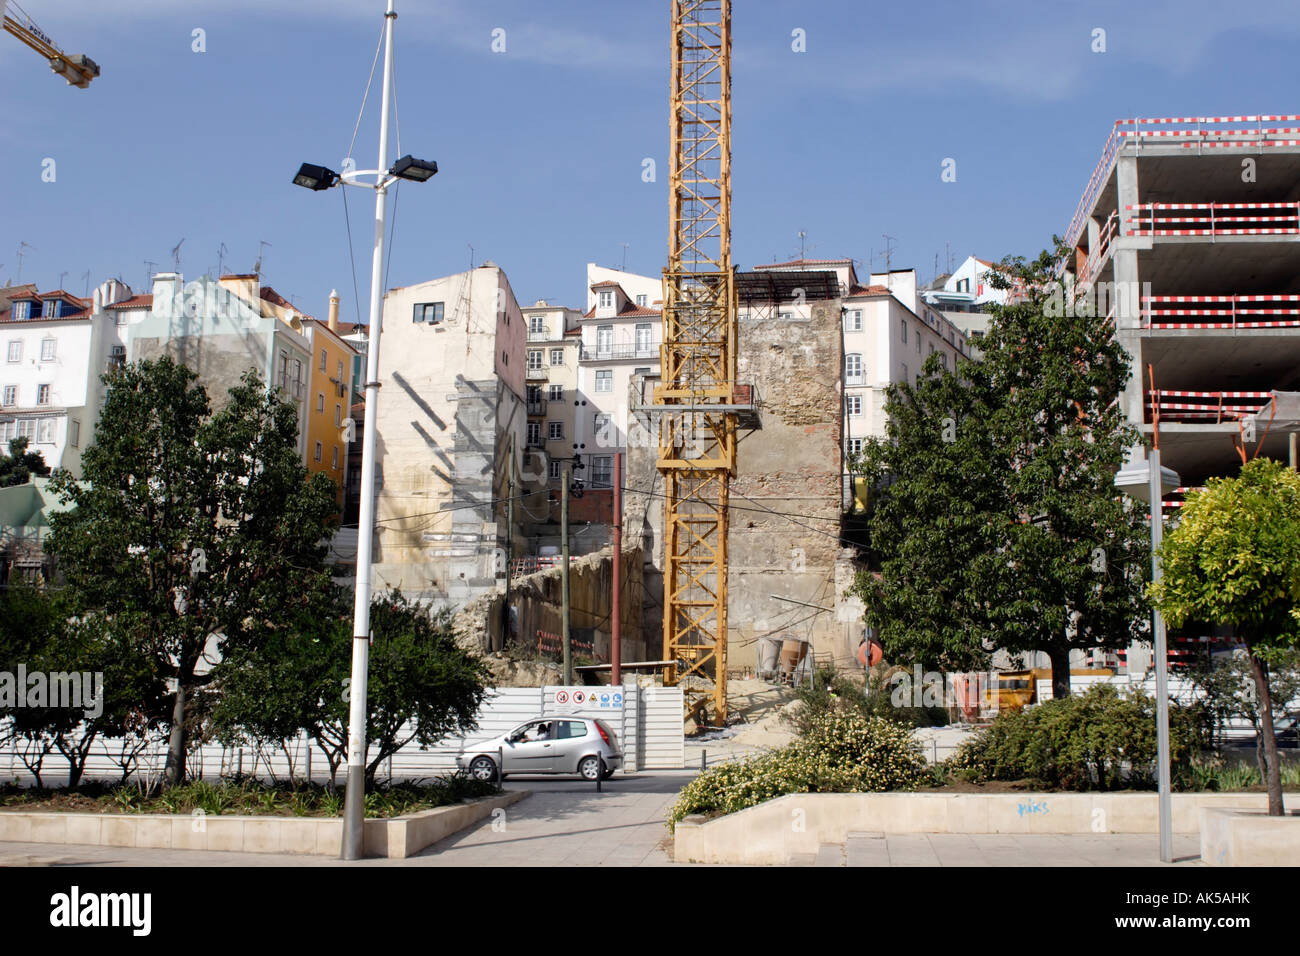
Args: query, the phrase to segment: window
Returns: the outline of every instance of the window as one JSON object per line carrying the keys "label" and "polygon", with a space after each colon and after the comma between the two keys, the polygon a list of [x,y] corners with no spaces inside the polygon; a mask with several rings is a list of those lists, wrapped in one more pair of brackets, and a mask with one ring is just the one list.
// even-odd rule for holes
{"label": "window", "polygon": [[527,445],[530,447],[542,447],[541,432],[541,424],[537,422],[529,422],[527,425]]}
{"label": "window", "polygon": [[42,339],[41,350],[41,361],[48,362],[55,360],[56,340],[52,338]]}
{"label": "window", "polygon": [[633,375],[644,376],[652,375],[652,369],[649,367],[638,367],[633,370]]}
{"label": "window", "polygon": [[901,379],[904,383],[909,380],[909,372],[908,367],[906,363],[902,363],[902,372]]}
{"label": "window", "polygon": [[315,444],[314,459],[317,463],[322,461],[322,443],[318,441]]}
{"label": "window", "polygon": [[595,457],[592,461],[592,487],[607,487],[611,486],[612,466],[612,457]]}
{"label": "window", "polygon": [[529,350],[527,354],[527,368],[530,370],[539,370],[543,367],[542,358],[543,354],[541,350]]}
{"label": "window", "polygon": [[278,358],[276,386],[283,389],[287,387],[288,369],[288,353],[284,350],[280,350]]}
{"label": "window", "polygon": [[611,308],[613,304],[613,292],[609,290],[603,290],[598,295],[598,306],[602,309]]}
{"label": "window", "polygon": [[558,440],[563,439],[564,433],[563,422],[559,421],[548,422],[548,440]]}
{"label": "window", "polygon": [[342,419],[342,409],[340,404],[336,404],[335,421],[335,427],[341,427]]}
{"label": "window", "polygon": [[12,316],[13,320],[26,320],[30,318],[30,311],[31,303],[27,301],[21,301],[13,303]]}
{"label": "window", "polygon": [[862,310],[851,310],[846,313],[844,327],[845,331],[861,331],[863,327],[862,320]]}
{"label": "window", "polygon": [[906,320],[901,320],[901,339],[903,343],[907,343],[908,339],[908,326]]}
{"label": "window", "polygon": [[548,473],[550,479],[555,480],[562,478],[562,461],[556,460],[550,460],[548,463]]}
{"label": "window", "polygon": [[595,439],[598,447],[610,447],[614,446],[612,427],[612,416],[608,414],[598,414],[594,415],[594,423]]}
{"label": "window", "polygon": [[438,324],[444,320],[444,302],[439,302],[415,304],[412,318],[414,323]]}
{"label": "window", "polygon": [[507,352],[503,349],[502,356],[502,361],[504,366],[508,366],[508,361],[509,357]]}
{"label": "window", "polygon": [[69,442],[70,446],[74,448],[79,448],[79,420],[74,419],[70,419],[68,428]]}
{"label": "window", "polygon": [[595,393],[608,393],[613,391],[612,369],[596,370],[595,389]]}
{"label": "window", "polygon": [[320,363],[319,367],[321,371],[325,371],[327,367],[327,354],[326,350],[321,350]]}
{"label": "window", "polygon": [[21,362],[22,358],[22,340],[11,340],[8,344],[8,363],[15,363]]}
{"label": "window", "polygon": [[940,353],[940,364],[943,369],[947,370],[948,366],[946,353]]}
{"label": "window", "polygon": [[608,355],[612,349],[613,325],[597,326],[596,333],[597,352],[603,355]]}
{"label": "window", "polygon": [[535,315],[529,317],[529,334],[545,334],[546,330],[546,323],[544,315]]}
{"label": "window", "polygon": [[562,401],[564,397],[564,389],[563,385],[553,384],[549,386],[548,393],[548,399],[551,401]]}
{"label": "window", "polygon": [[562,366],[564,363],[564,353],[563,348],[554,348],[550,350],[550,366]]}
{"label": "window", "polygon": [[635,297],[636,305],[639,307],[645,307],[647,304],[647,296],[644,294],[640,294]]}
{"label": "window", "polygon": [[862,438],[850,438],[848,444],[848,450],[850,454],[856,456],[861,454],[863,449],[864,439]]}
{"label": "window", "polygon": [[335,445],[333,446],[332,461],[332,470],[338,470],[339,466],[339,447]]}
{"label": "window", "polygon": [[5,386],[3,389],[3,400],[1,404],[4,406],[13,406],[17,404],[17,386]]}
{"label": "window", "polygon": [[957,281],[956,286],[956,291],[964,293],[970,293],[970,278],[964,278]]}
{"label": "window", "polygon": [[337,366],[337,381],[341,389],[344,384],[344,360],[339,360]]}
{"label": "window", "polygon": [[555,721],[552,733],[552,739],[574,739],[583,737],[586,733],[586,724],[582,721],[570,720]]}
{"label": "window", "polygon": [[52,444],[55,440],[54,436],[55,428],[55,419],[49,418],[37,419],[37,443]]}
{"label": "window", "polygon": [[318,413],[323,413],[324,409],[325,399],[323,392],[318,394],[318,398],[317,409]]}
{"label": "window", "polygon": [[862,396],[858,395],[854,395],[846,397],[846,408],[849,416],[856,417],[862,415]]}
{"label": "window", "polygon": [[638,354],[649,351],[651,347],[651,325],[648,323],[638,323],[635,327],[635,347]]}
{"label": "window", "polygon": [[42,313],[43,318],[58,318],[58,300],[51,299],[44,302]]}
{"label": "window", "polygon": [[845,356],[845,380],[847,385],[861,385],[864,381],[864,372],[862,355],[858,353],[850,353]]}
{"label": "window", "polygon": [[51,386],[48,384],[39,384],[37,390],[37,405],[48,405],[50,400],[50,394]]}
{"label": "window", "polygon": [[919,334],[915,336],[916,351],[919,356],[922,352],[922,344],[921,337]]}

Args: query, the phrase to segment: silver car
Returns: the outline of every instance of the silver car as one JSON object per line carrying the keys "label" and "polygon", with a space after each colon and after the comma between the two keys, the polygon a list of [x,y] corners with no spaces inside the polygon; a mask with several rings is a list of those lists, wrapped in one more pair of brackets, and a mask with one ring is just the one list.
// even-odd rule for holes
{"label": "silver car", "polygon": [[[608,779],[624,762],[615,734],[604,721],[591,717],[562,715],[535,718],[500,736],[476,743],[456,757],[458,767],[481,780],[493,780],[499,771],[502,777],[511,774],[575,774],[594,782],[600,773],[603,759],[604,779]],[[498,758],[503,765],[497,768]]]}

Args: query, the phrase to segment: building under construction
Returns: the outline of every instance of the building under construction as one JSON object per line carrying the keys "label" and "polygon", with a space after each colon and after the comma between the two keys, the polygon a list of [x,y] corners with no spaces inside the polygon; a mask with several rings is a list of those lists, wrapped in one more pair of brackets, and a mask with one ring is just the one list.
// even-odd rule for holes
{"label": "building under construction", "polygon": [[1300,115],[1120,119],[1113,128],[1066,235],[1075,253],[1067,267],[1081,285],[1099,290],[1095,301],[1112,316],[1118,338],[1131,357],[1132,375],[1122,398],[1127,417],[1150,442],[1158,438],[1163,465],[1179,473],[1182,486],[1163,501],[1167,514],[1177,510],[1185,492],[1203,486],[1208,477],[1235,475],[1243,462],[1258,455],[1287,460],[1289,434],[1296,424],[1275,395],[1300,389]]}

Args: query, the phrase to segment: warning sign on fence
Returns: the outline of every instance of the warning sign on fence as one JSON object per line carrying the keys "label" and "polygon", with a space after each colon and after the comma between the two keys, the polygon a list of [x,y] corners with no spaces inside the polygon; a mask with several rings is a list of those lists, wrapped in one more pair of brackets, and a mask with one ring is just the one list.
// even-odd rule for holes
{"label": "warning sign on fence", "polygon": [[622,687],[606,686],[602,687],[553,687],[546,690],[553,692],[554,710],[560,713],[571,713],[597,711],[620,711],[623,707],[624,696]]}

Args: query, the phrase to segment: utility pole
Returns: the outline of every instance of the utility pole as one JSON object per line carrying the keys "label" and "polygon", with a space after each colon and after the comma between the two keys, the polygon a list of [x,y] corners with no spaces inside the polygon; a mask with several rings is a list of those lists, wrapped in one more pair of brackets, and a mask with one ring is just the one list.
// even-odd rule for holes
{"label": "utility pole", "polygon": [[507,518],[505,566],[505,590],[503,610],[501,646],[497,650],[503,650],[509,642],[511,617],[510,603],[511,568],[513,556],[514,490],[514,435],[508,438],[507,480]]}
{"label": "utility pole", "polygon": [[566,686],[573,684],[573,673],[570,614],[570,559],[569,528],[569,491],[572,473],[570,460],[565,460],[562,467],[561,530],[562,634],[563,679]]}
{"label": "utility pole", "polygon": [[382,319],[383,266],[389,159],[389,126],[393,73],[394,0],[387,0],[385,50],[376,195],[374,245],[367,349],[362,469],[354,609],[353,650],[350,690],[349,732],[342,848],[341,857],[345,860],[361,859],[364,851],[364,826],[366,731],[372,561],[375,508],[375,469],[380,336]]}
{"label": "utility pole", "polygon": [[623,453],[618,451],[614,456],[613,469],[613,549],[611,611],[611,684],[617,686],[621,684],[621,631],[622,539],[622,496],[621,492]]}

